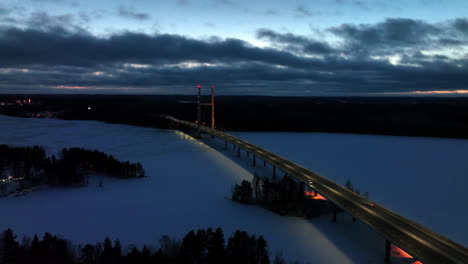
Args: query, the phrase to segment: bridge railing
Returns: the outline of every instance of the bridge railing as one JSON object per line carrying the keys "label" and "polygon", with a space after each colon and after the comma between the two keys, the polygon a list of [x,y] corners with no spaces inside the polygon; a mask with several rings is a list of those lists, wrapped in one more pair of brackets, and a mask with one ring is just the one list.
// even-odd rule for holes
{"label": "bridge railing", "polygon": [[190,122],[181,120],[170,116],[161,116],[164,118],[192,129],[207,133],[232,144],[247,151],[269,163],[275,168],[279,169],[310,186],[337,206],[346,211],[372,228],[382,235],[390,242],[406,251],[418,260],[422,261],[426,264],[455,263],[468,263],[468,250],[464,247],[406,218],[379,205],[374,205],[374,203],[366,198],[328,179],[284,158],[269,151],[226,133]]}

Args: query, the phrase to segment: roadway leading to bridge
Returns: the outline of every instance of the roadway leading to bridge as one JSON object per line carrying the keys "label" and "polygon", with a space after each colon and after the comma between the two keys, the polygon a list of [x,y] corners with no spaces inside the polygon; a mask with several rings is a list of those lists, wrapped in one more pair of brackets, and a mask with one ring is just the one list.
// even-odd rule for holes
{"label": "roadway leading to bridge", "polygon": [[[301,166],[269,151],[226,133],[206,127],[202,126],[200,128],[201,132],[207,133],[233,144],[260,158],[295,178],[309,185],[330,201],[363,222],[382,235],[393,244],[401,248],[425,264],[438,264],[447,263],[468,264],[468,249],[408,219],[377,204],[370,206],[373,202],[360,195]],[[176,118],[168,116],[163,116],[171,121],[185,126],[192,129],[198,129],[197,125],[193,123],[176,119]]]}

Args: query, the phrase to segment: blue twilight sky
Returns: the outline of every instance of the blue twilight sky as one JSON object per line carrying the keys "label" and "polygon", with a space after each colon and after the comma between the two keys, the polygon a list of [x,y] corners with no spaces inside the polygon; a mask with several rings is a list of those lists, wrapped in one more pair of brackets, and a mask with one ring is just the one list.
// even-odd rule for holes
{"label": "blue twilight sky", "polygon": [[256,0],[132,0],[0,0],[0,93],[158,93],[171,94],[189,93],[194,84],[217,85],[221,94],[301,95],[415,94],[442,94],[461,95],[468,91],[468,2],[463,0],[416,0],[412,1],[392,0],[316,0],[312,1]]}

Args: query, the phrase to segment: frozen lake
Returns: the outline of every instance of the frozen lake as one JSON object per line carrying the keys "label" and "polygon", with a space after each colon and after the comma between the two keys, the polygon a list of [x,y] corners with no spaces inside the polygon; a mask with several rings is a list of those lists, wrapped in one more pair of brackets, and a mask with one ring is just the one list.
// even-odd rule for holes
{"label": "frozen lake", "polygon": [[468,247],[468,230],[466,226],[468,219],[468,140],[454,139],[408,137],[320,133],[255,133],[237,132],[233,134],[252,143],[265,148],[336,182],[344,185],[347,179],[362,192],[369,192],[370,198],[378,203],[431,229],[463,245]]}
{"label": "frozen lake", "polygon": [[[0,143],[19,146],[42,145],[51,154],[56,154],[61,148],[76,146],[103,151],[123,160],[141,161],[149,177],[135,180],[117,180],[105,179],[103,190],[92,184],[84,188],[51,188],[20,197],[0,198],[1,221],[0,230],[11,227],[20,235],[48,232],[59,234],[77,243],[101,241],[107,236],[120,239],[124,245],[157,245],[160,237],[165,234],[180,238],[193,228],[223,227],[227,237],[238,228],[266,238],[272,255],[280,248],[287,260],[315,263],[381,263],[383,252],[383,239],[360,223],[352,223],[349,216],[341,215],[337,224],[332,224],[328,217],[310,220],[279,216],[260,208],[233,203],[228,199],[232,185],[252,176],[253,169],[233,161],[230,155],[193,139],[180,132],[88,121],[75,121],[16,118],[1,116]],[[467,171],[468,143],[462,140],[432,139],[306,133],[234,133],[240,137],[267,148],[342,184],[348,177],[361,191],[369,191],[372,199],[462,243],[467,244],[466,211],[455,219],[447,216],[465,211],[467,197],[463,189],[468,178],[462,173]]]}

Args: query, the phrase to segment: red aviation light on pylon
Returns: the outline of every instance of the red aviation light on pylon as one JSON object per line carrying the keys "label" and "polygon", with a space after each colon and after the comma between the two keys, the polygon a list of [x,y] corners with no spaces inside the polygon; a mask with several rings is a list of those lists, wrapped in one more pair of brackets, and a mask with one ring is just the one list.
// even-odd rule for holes
{"label": "red aviation light on pylon", "polygon": [[201,85],[197,85],[197,88],[200,89],[201,87]]}

